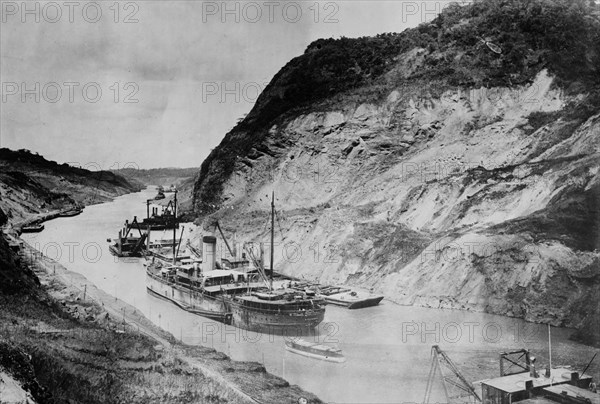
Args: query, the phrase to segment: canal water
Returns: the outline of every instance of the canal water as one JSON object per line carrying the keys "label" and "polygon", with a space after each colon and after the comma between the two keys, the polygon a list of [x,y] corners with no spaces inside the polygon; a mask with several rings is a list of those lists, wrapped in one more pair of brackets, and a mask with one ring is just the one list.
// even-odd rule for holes
{"label": "canal water", "polygon": [[[109,253],[107,238],[115,238],[125,219],[142,218],[146,215],[145,200],[155,195],[154,189],[150,188],[141,192],[122,196],[109,203],[86,207],[81,216],[60,218],[45,223],[45,230],[37,234],[23,234],[23,239],[48,256],[58,261],[70,270],[81,273],[100,288],[136,307],[155,323],[186,343],[211,346],[237,360],[262,362],[268,371],[302,387],[330,403],[403,403],[423,401],[431,360],[431,345],[440,345],[470,382],[498,376],[498,352],[526,348],[532,350],[541,365],[548,362],[548,331],[546,326],[528,323],[517,319],[480,313],[399,306],[384,300],[378,307],[354,310],[329,305],[317,334],[309,339],[341,348],[346,358],[346,363],[331,363],[298,355],[285,350],[284,337],[254,333],[229,326],[185,312],[172,304],[149,295],[145,287],[145,272],[141,259],[118,259]],[[592,348],[567,340],[572,330],[552,328],[552,364],[585,363],[594,355]],[[432,402],[445,402],[439,379],[433,389]],[[173,233],[153,232],[155,238],[170,238]],[[193,225],[184,225],[184,238],[192,234]]]}

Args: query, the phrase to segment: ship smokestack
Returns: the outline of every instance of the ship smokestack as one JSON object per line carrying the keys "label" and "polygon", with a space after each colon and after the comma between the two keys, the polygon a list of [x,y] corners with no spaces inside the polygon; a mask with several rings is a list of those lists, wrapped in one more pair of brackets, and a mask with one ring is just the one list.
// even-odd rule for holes
{"label": "ship smokestack", "polygon": [[215,255],[216,249],[216,237],[212,236],[204,236],[203,239],[202,265],[202,270],[205,274],[207,271],[211,271],[215,269],[216,253]]}

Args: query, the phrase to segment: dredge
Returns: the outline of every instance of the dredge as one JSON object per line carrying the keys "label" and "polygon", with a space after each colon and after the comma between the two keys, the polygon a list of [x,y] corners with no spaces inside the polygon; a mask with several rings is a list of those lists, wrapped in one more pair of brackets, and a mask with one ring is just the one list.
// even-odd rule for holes
{"label": "dredge", "polygon": [[[144,252],[145,242],[148,235],[142,231],[141,227],[135,215],[133,220],[130,224],[126,219],[123,229],[119,230],[117,239],[112,240],[113,244],[109,245],[109,251],[114,255],[120,257],[141,257]],[[134,236],[133,234],[137,229],[139,236]],[[108,242],[112,242],[109,238]]]}
{"label": "dredge", "polygon": [[142,229],[163,230],[175,228],[179,227],[176,219],[177,215],[177,191],[175,190],[172,198],[168,201],[166,205],[160,204],[161,210],[159,214],[159,207],[155,206],[152,206],[152,214],[150,211],[151,203],[155,201],[155,199],[148,199],[146,202],[146,217],[140,224]]}
{"label": "dredge", "polygon": [[[174,233],[179,226],[177,220],[177,192],[175,189],[173,197],[165,206],[159,215],[158,208],[154,207],[150,216],[150,202],[153,200],[146,200],[147,217],[139,223],[136,215],[130,224],[126,219],[123,229],[120,230],[118,236],[109,247],[110,252],[119,257],[142,257],[146,252],[144,247],[154,251],[166,246],[176,245],[174,236],[173,241],[169,240],[156,240],[150,243],[150,230],[162,230],[173,229]],[[133,235],[137,232],[137,235]]]}

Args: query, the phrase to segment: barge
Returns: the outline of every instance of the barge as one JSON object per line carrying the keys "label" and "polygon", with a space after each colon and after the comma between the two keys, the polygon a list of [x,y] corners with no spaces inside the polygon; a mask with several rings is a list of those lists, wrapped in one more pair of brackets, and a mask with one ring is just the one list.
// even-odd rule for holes
{"label": "barge", "polygon": [[81,214],[83,211],[83,209],[78,207],[75,208],[63,211],[58,214],[59,217],[72,217]]}
{"label": "barge", "polygon": [[22,233],[28,233],[41,232],[45,228],[44,224],[40,223],[31,223],[33,224],[26,225],[22,227],[20,229]]}
{"label": "barge", "polygon": [[320,292],[328,303],[340,306],[346,307],[349,309],[357,309],[379,305],[378,304],[383,300],[384,296],[376,295],[366,292],[353,290],[349,288],[334,286],[325,286],[319,289]]}

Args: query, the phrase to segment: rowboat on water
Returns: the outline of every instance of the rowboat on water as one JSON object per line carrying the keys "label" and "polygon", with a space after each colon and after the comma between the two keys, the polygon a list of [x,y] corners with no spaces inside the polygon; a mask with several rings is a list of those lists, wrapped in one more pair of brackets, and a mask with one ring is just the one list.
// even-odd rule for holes
{"label": "rowboat on water", "polygon": [[307,341],[301,338],[293,338],[289,339],[286,339],[285,344],[288,351],[301,355],[317,359],[341,363],[345,362],[346,360],[339,348],[332,347],[314,342]]}

